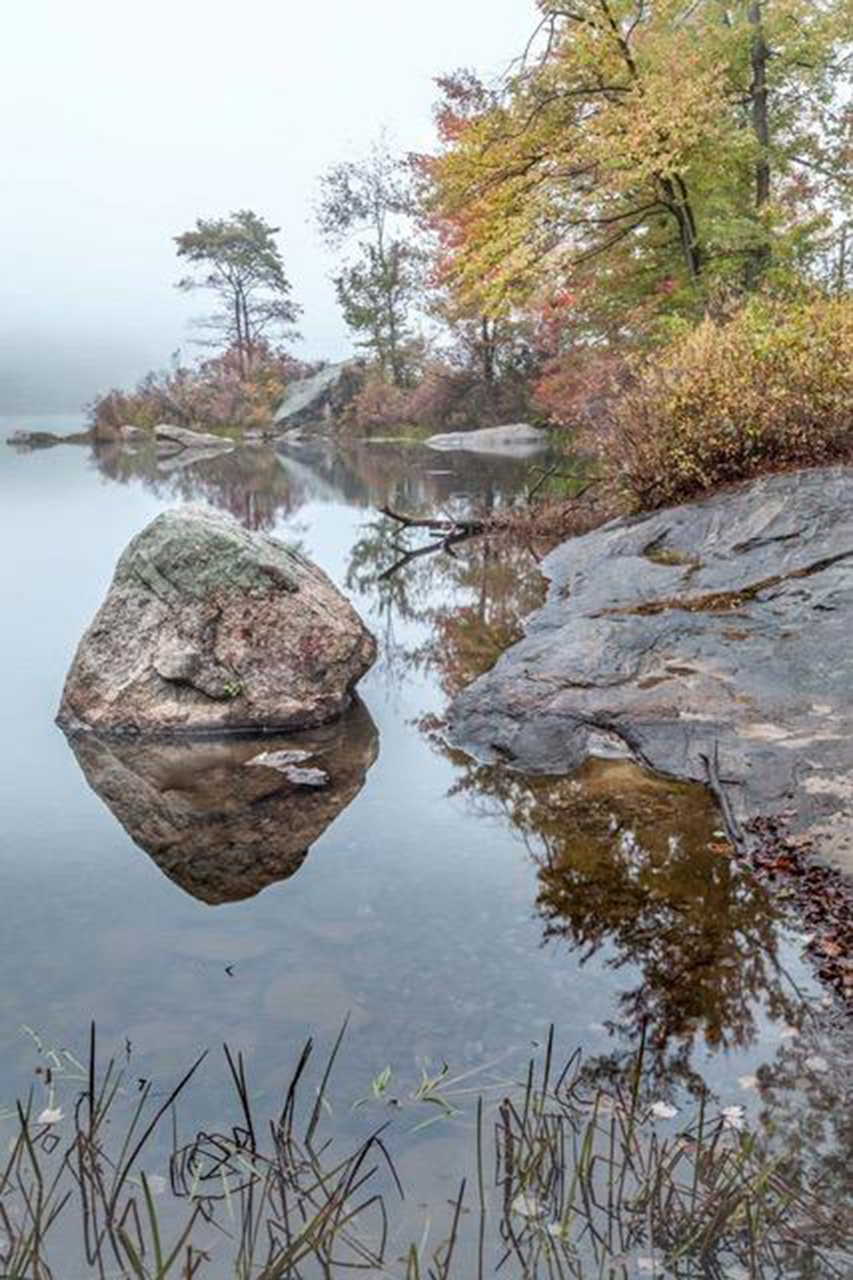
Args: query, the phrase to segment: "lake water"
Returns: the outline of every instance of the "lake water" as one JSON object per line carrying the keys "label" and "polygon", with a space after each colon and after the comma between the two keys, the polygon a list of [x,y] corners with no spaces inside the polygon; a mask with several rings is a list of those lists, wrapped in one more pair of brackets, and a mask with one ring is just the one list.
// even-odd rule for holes
{"label": "lake water", "polygon": [[[307,1035],[326,1051],[347,1016],[331,1126],[347,1134],[361,1123],[357,1099],[415,1099],[424,1075],[471,1073],[458,1089],[459,1115],[421,1129],[418,1100],[397,1108],[399,1163],[415,1190],[409,1202],[437,1215],[456,1190],[460,1143],[469,1141],[473,1092],[518,1077],[554,1025],[559,1059],[581,1048],[589,1082],[626,1080],[642,1039],[644,1094],[682,1113],[706,1092],[716,1109],[742,1107],[759,1132],[796,1157],[830,1204],[851,1201],[850,1057],[829,1029],[798,937],[776,904],[729,859],[716,812],[702,791],[652,779],[624,761],[595,761],[574,778],[530,780],[471,761],[442,744],[441,721],[449,696],[493,662],[543,596],[534,551],[470,542],[455,555],[424,556],[383,578],[400,554],[398,530],[375,510],[385,503],[407,512],[507,502],[529,481],[529,465],[384,443],[246,449],[181,468],[142,453],[71,446],[20,454],[0,442],[0,531],[3,616],[0,645],[5,740],[0,778],[0,899],[3,909],[3,981],[0,996],[0,1113],[31,1087],[45,1089],[37,1043],[84,1055],[90,1021],[135,1077],[165,1087],[202,1049],[228,1043],[243,1052],[257,1105],[274,1107]],[[331,795],[274,808],[262,827],[245,765],[258,743],[74,750],[53,723],[66,669],[128,539],[160,510],[183,500],[205,501],[303,548],[348,595],[379,640],[379,661],[360,687],[361,703],[343,723],[312,737],[334,778]],[[224,1107],[225,1073],[207,1066],[181,1106],[190,1124]],[[77,420],[4,423],[74,430]],[[169,852],[175,823],[186,840],[178,857]],[[649,1273],[630,1258],[615,1275]],[[853,1274],[802,1269],[796,1275]]]}

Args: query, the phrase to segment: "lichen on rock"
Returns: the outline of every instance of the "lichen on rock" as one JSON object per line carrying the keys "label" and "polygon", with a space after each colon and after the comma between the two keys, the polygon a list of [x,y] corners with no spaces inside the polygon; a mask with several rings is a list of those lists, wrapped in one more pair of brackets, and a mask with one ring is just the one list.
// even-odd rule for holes
{"label": "lichen on rock", "polygon": [[320,569],[280,541],[245,529],[231,517],[204,507],[190,506],[162,513],[131,541],[119,560],[107,597],[80,643],[67,678],[58,718],[66,730],[95,729],[105,734],[198,733],[298,728],[322,723],[341,715],[357,682],[375,659],[375,642],[351,606]]}

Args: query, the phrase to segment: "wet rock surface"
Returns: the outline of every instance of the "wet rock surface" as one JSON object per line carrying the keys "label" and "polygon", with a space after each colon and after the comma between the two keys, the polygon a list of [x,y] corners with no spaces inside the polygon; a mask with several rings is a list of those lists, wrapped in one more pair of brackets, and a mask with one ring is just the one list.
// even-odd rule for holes
{"label": "wet rock surface", "polygon": [[374,661],[376,643],[351,606],[321,570],[293,550],[266,535],[250,532],[229,515],[190,505],[160,515],[131,541],[119,561],[107,597],[80,643],[65,684],[58,719],[64,729],[126,734],[194,733],[301,728],[331,720],[345,711],[356,683]]}
{"label": "wet rock surface", "polygon": [[[338,722],[288,739],[244,737],[213,741],[132,741],[89,734],[72,737],[71,746],[86,780],[133,840],[173,882],[195,898],[212,905],[250,898],[274,882],[286,879],[299,869],[312,845],[357,795],[379,750],[375,725],[363,705],[357,701]],[[289,753],[309,762],[327,779],[322,787],[291,777],[301,771],[265,763],[264,756]]]}
{"label": "wet rock surface", "polygon": [[452,741],[484,759],[504,759],[520,770],[562,774],[600,750],[623,750],[658,772],[681,779],[707,781],[712,760],[735,815],[741,820],[783,814],[795,836],[806,836],[822,854],[853,871],[853,468],[835,467],[781,474],[743,485],[701,501],[631,520],[621,520],[559,546],[543,563],[551,585],[546,605],[528,620],[525,637],[454,701],[450,719]]}

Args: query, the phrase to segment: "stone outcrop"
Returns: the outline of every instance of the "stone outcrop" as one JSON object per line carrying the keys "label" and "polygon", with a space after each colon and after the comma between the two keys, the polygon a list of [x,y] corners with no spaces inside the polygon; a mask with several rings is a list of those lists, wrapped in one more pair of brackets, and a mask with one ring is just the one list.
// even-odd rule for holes
{"label": "stone outcrop", "polygon": [[7,444],[20,452],[30,452],[62,445],[73,444],[89,444],[93,442],[94,438],[92,431],[86,431],[61,434],[45,431],[38,431],[16,430],[7,437]]}
{"label": "stone outcrop", "polygon": [[[220,451],[234,447],[232,442],[228,438],[171,424],[158,424],[154,429],[154,436],[158,443],[169,449],[178,450],[193,449],[216,449]],[[122,433],[126,432],[127,428],[122,428]]]}
{"label": "stone outcrop", "polygon": [[296,380],[288,386],[273,420],[279,430],[290,430],[325,423],[339,415],[346,409],[363,384],[363,368],[358,362],[351,361],[326,365],[308,377]]}
{"label": "stone outcrop", "polygon": [[429,437],[425,443],[431,448],[444,451],[459,451],[506,455],[514,457],[529,457],[548,447],[547,432],[526,424],[509,424],[503,426],[467,431],[440,434]]}
{"label": "stone outcrop", "polygon": [[[365,707],[357,702],[333,724],[288,739],[237,737],[199,742],[105,739],[95,734],[76,735],[70,742],[86,780],[133,840],[174,883],[194,897],[212,906],[247,898],[297,872],[312,845],[358,794],[378,751],[378,733]],[[299,758],[300,768],[282,762],[293,755]],[[320,774],[324,780],[305,778],[305,774]]]}
{"label": "stone outcrop", "polygon": [[189,506],[161,514],[131,541],[119,561],[105,601],[81,641],[66,680],[58,718],[65,730],[91,729],[118,734],[209,733],[258,729],[294,729],[323,723],[343,713],[355,685],[375,659],[375,641],[348,602],[320,570],[295,551],[265,535],[249,532],[230,516],[203,507]]}
{"label": "stone outcrop", "polygon": [[518,769],[542,773],[565,773],[596,752],[621,749],[662,774],[704,782],[716,753],[720,781],[740,818],[783,813],[797,832],[808,834],[828,856],[853,869],[853,468],[835,467],[775,475],[648,517],[618,521],[561,545],[543,564],[551,585],[546,605],[528,620],[525,637],[454,701],[449,722],[452,740],[480,757],[505,760]]}

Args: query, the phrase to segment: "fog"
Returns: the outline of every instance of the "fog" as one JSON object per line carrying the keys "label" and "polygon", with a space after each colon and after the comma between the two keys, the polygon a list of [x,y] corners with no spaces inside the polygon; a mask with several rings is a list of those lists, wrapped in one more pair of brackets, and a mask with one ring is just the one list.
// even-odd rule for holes
{"label": "fog", "polygon": [[322,4],[276,0],[244,0],[226,5],[212,0],[150,0],[143,6],[104,0],[5,0],[0,47],[0,148],[6,180],[0,210],[0,412],[73,412],[108,385],[131,383],[179,349],[194,356],[188,320],[204,306],[200,296],[182,296],[172,287],[179,272],[171,238],[196,220],[249,206],[282,227],[280,241],[297,297],[305,309],[299,355],[339,358],[351,348],[328,281],[332,265],[312,223],[318,176],[334,160],[359,156],[384,125],[403,150],[429,145],[435,75],[465,64],[497,75],[519,51],[536,18],[531,0],[327,0]]}

